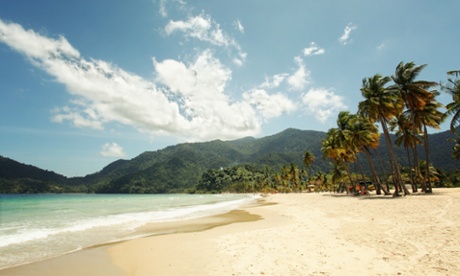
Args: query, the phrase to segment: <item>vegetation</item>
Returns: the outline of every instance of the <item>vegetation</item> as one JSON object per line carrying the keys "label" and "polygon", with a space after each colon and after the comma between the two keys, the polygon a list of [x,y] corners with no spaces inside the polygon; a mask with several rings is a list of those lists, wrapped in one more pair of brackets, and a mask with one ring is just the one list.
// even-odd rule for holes
{"label": "vegetation", "polygon": [[[358,115],[354,115],[347,112],[340,112],[337,121],[337,128],[330,129],[322,143],[323,157],[331,159],[337,169],[344,168],[348,177],[350,186],[354,187],[359,181],[353,179],[350,170],[350,164],[359,161],[357,153],[363,152],[366,156],[372,171],[372,178],[378,193],[381,186],[380,178],[377,174],[371,156],[370,148],[377,148],[379,144],[377,126],[373,123],[380,122],[386,141],[390,175],[385,180],[394,184],[394,196],[399,196],[402,191],[406,195],[410,193],[406,187],[407,183],[411,185],[413,192],[417,192],[419,183],[423,192],[432,193],[432,185],[441,181],[442,175],[431,163],[430,142],[427,127],[439,129],[442,122],[450,115],[454,115],[451,125],[451,129],[453,133],[460,122],[459,86],[460,81],[449,79],[450,85],[442,87],[451,94],[454,101],[447,106],[447,112],[442,112],[443,105],[435,100],[440,93],[433,88],[438,84],[431,81],[417,80],[417,78],[426,65],[418,66],[412,62],[407,63],[401,62],[397,66],[393,76],[383,77],[378,74],[363,80],[361,94],[365,99],[358,104]],[[396,155],[389,132],[388,125],[392,131],[396,131],[396,138],[394,142],[397,146],[403,145],[407,154],[407,162],[406,175],[402,174],[402,168]],[[419,145],[423,146],[425,160],[419,161]],[[454,147],[453,156],[458,158],[458,142]],[[365,181],[364,173],[360,181]],[[457,78],[460,71],[455,71]],[[393,84],[389,85],[392,80]]]}
{"label": "vegetation", "polygon": [[[288,129],[278,134],[258,139],[249,137],[233,141],[214,141],[202,143],[184,143],[153,152],[146,152],[130,160],[118,160],[108,165],[99,172],[82,177],[69,178],[0,156],[0,193],[86,192],[107,193],[162,193],[185,192],[192,193],[255,192],[343,191],[350,186],[352,191],[362,183],[371,182],[377,194],[389,194],[392,186],[394,196],[410,194],[406,186],[412,187],[412,192],[417,192],[420,187],[423,192],[432,193],[432,187],[460,187],[460,173],[456,160],[460,160],[460,79],[460,71],[451,71],[446,84],[438,84],[432,81],[418,80],[418,76],[426,66],[400,62],[392,76],[377,75],[363,79],[360,91],[363,99],[358,105],[357,113],[353,114],[348,111],[338,113],[337,126],[327,132],[307,131]],[[428,135],[428,128],[439,129],[441,122],[452,116],[450,131]],[[452,97],[453,101],[445,107],[436,100],[440,93],[434,89],[438,86]]]}

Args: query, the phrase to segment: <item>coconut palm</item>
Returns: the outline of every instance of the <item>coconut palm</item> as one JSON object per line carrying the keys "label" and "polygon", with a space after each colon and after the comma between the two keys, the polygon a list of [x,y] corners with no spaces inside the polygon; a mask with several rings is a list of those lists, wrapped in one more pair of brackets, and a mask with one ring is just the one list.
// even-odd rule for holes
{"label": "coconut palm", "polygon": [[[426,164],[425,173],[425,178],[427,182],[426,192],[432,193],[431,177],[429,177],[430,151],[429,144],[427,127],[435,128],[436,129],[440,129],[440,126],[447,116],[447,115],[438,109],[445,107],[441,103],[437,102],[434,98],[427,102],[424,107],[420,110],[415,110],[413,115],[414,117],[414,125],[423,135],[425,151],[426,159],[425,166]],[[439,92],[435,91],[431,91],[435,96],[439,95]]]}
{"label": "coconut palm", "polygon": [[395,189],[394,196],[399,195],[399,189],[403,186],[400,169],[393,147],[388,130],[388,121],[401,113],[403,109],[403,101],[398,95],[397,90],[389,89],[386,85],[391,81],[391,77],[383,77],[377,74],[372,77],[363,79],[361,91],[364,100],[359,103],[358,110],[359,114],[369,119],[371,123],[378,121],[381,125],[385,138],[390,159],[391,167]]}
{"label": "coconut palm", "polygon": [[[401,62],[396,68],[395,73],[392,77],[394,84],[393,88],[397,90],[404,102],[405,106],[409,112],[411,117],[411,122],[413,129],[413,133],[417,133],[416,116],[416,112],[423,110],[428,103],[434,100],[436,94],[428,90],[438,84],[435,82],[420,80],[416,80],[418,76],[426,66],[426,64],[417,66],[412,62],[407,63]],[[430,192],[430,189],[426,189],[425,192]]]}
{"label": "coconut palm", "polygon": [[395,84],[393,87],[399,92],[402,98],[407,109],[411,111],[411,112],[418,109],[422,109],[428,101],[432,99],[435,95],[427,90],[438,84],[435,82],[420,80],[415,80],[421,72],[426,66],[426,64],[417,66],[412,62],[407,63],[401,62],[398,65],[392,78]]}
{"label": "coconut palm", "polygon": [[[350,122],[348,126],[349,136],[350,136],[349,143],[352,148],[356,148],[358,151],[363,152],[367,159],[370,166],[373,180],[377,189],[377,194],[381,194],[382,185],[376,171],[374,163],[371,156],[371,149],[376,149],[379,145],[380,136],[378,127],[368,119],[366,117],[355,115]],[[385,194],[388,194],[388,190],[384,189]]]}
{"label": "coconut palm", "polygon": [[447,73],[452,75],[456,74],[457,78],[454,80],[450,78],[448,80],[448,85],[442,85],[443,90],[448,93],[452,96],[453,101],[446,106],[447,110],[446,114],[449,116],[453,116],[451,121],[450,128],[451,132],[455,134],[455,130],[460,124],[460,80],[458,77],[460,75],[460,71],[452,71]]}
{"label": "coconut palm", "polygon": [[333,168],[331,172],[331,181],[333,185],[339,183],[339,184],[336,191],[339,192],[343,192],[344,187],[345,188],[343,184],[343,180],[345,172],[345,169],[340,164],[336,163],[332,163],[332,166]]}
{"label": "coconut palm", "polygon": [[[439,182],[443,177],[442,173],[438,170],[431,164],[427,164],[427,162],[425,161],[420,161],[419,166],[419,170],[423,172],[425,176],[426,174],[430,180],[428,181],[431,182]],[[424,171],[427,169],[428,169],[428,171]]]}
{"label": "coconut palm", "polygon": [[[406,150],[407,157],[409,169],[408,171],[409,179],[410,179],[413,192],[417,192],[417,181],[414,179],[420,179],[417,167],[410,164],[418,164],[418,158],[417,145],[422,143],[421,137],[417,133],[413,133],[413,129],[410,123],[410,117],[408,116],[408,112],[404,112],[389,122],[390,130],[395,132],[396,137],[395,144],[398,146],[404,145],[403,146]],[[411,161],[411,157],[410,150],[412,150],[414,161]]]}
{"label": "coconut palm", "polygon": [[348,163],[353,161],[353,157],[350,153],[344,146],[344,138],[341,134],[338,128],[332,128],[327,131],[326,138],[322,140],[322,145],[321,150],[323,153],[323,159],[329,158],[339,167],[343,168],[346,172],[350,181],[350,185],[354,187],[354,182],[352,176]]}
{"label": "coconut palm", "polygon": [[455,144],[453,148],[453,156],[456,160],[460,160],[460,135],[457,135],[456,139],[452,139],[453,142],[455,142]]}
{"label": "coconut palm", "polygon": [[315,157],[310,151],[306,151],[304,154],[303,163],[307,169],[310,169],[311,165],[315,162]]}

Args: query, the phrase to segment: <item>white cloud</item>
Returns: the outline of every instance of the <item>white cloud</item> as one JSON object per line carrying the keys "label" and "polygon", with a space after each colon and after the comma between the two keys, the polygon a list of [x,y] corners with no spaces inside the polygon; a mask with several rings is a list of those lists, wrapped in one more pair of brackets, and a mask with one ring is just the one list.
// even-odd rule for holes
{"label": "white cloud", "polygon": [[125,156],[125,154],[123,149],[121,146],[114,142],[110,143],[107,143],[102,146],[99,154],[106,157],[116,157],[120,158]]}
{"label": "white cloud", "polygon": [[55,115],[50,119],[54,122],[58,123],[62,123],[65,121],[69,121],[76,127],[82,128],[103,129],[103,124],[100,117],[98,116],[97,112],[89,107],[82,110],[65,106],[61,108],[56,108],[52,111]]}
{"label": "white cloud", "polygon": [[305,88],[307,84],[309,84],[311,80],[310,77],[310,71],[307,70],[301,58],[299,57],[295,57],[295,62],[297,63],[298,67],[297,71],[292,75],[287,78],[287,81],[290,86],[291,91],[292,90],[301,90]]}
{"label": "white cloud", "polygon": [[173,3],[178,5],[179,8],[184,8],[186,4],[187,3],[183,0],[159,0],[159,12],[162,17],[167,17],[168,15],[168,13],[167,6],[169,2],[173,2]]}
{"label": "white cloud", "polygon": [[237,58],[234,58],[234,64],[241,65],[245,62],[247,54],[241,48],[237,42],[223,31],[219,24],[212,20],[210,16],[202,14],[197,16],[191,17],[186,21],[180,20],[176,21],[170,20],[164,29],[166,34],[170,35],[176,32],[181,32],[188,38],[193,38],[213,44],[211,45],[235,49],[237,52]]}
{"label": "white cloud", "polygon": [[187,64],[174,60],[154,61],[158,84],[144,79],[137,75],[125,71],[112,64],[99,60],[86,60],[62,37],[55,39],[43,36],[31,30],[25,30],[17,24],[0,21],[0,40],[32,60],[33,64],[54,77],[56,81],[63,84],[74,99],[69,106],[55,109],[52,120],[56,122],[71,122],[74,126],[100,129],[112,122],[131,126],[142,132],[148,132],[154,135],[174,135],[190,140],[229,139],[256,135],[260,130],[260,121],[256,112],[249,103],[242,101],[232,101],[225,93],[226,84],[231,78],[231,71],[223,66],[219,61],[213,57],[211,51],[202,52],[193,63]]}
{"label": "white cloud", "polygon": [[265,90],[261,89],[257,89],[250,91],[243,94],[243,98],[251,104],[255,106],[257,110],[261,113],[264,119],[268,119],[270,118],[277,117],[284,113],[288,113],[294,111],[296,108],[295,104],[287,97],[281,93],[277,93],[273,95],[269,95]]}
{"label": "white cloud", "polygon": [[386,48],[386,43],[384,42],[380,43],[376,48],[376,50],[380,51]]}
{"label": "white cloud", "polygon": [[166,4],[167,0],[160,0],[159,8],[159,12],[161,16],[166,17],[168,16],[168,13],[166,8]]}
{"label": "white cloud", "polygon": [[343,45],[346,45],[352,42],[352,38],[351,40],[350,37],[351,32],[357,29],[357,26],[351,23],[350,23],[344,28],[344,32],[343,35],[339,38],[339,42]]}
{"label": "white cloud", "polygon": [[319,47],[315,42],[311,42],[309,47],[304,49],[303,48],[303,53],[305,56],[316,55],[321,55],[325,53],[325,51],[324,49]]}
{"label": "white cloud", "polygon": [[244,33],[245,29],[240,20],[236,20],[234,23],[235,27],[240,33]]}
{"label": "white cloud", "polygon": [[259,87],[261,88],[265,88],[269,89],[278,88],[281,84],[281,83],[290,75],[286,73],[282,73],[280,74],[276,74],[270,78],[267,76],[266,75],[265,80]]}
{"label": "white cloud", "polygon": [[313,114],[316,119],[323,123],[336,114],[342,110],[347,108],[344,102],[344,98],[340,96],[335,94],[332,90],[321,88],[311,88],[308,92],[303,95],[302,101],[305,106],[308,113]]}
{"label": "white cloud", "polygon": [[249,135],[254,133],[259,130],[259,122],[254,111],[248,103],[242,102],[232,102],[225,93],[225,88],[227,83],[231,78],[231,71],[223,66],[220,61],[213,57],[211,51],[207,50],[200,54],[194,63],[190,64],[185,64],[179,61],[173,60],[165,60],[161,62],[154,60],[154,66],[157,73],[157,81],[162,84],[174,94],[181,99],[180,108],[183,112],[185,117],[190,119],[190,124],[197,135],[205,135],[214,137],[225,136],[229,137],[236,135],[235,130],[245,132]]}

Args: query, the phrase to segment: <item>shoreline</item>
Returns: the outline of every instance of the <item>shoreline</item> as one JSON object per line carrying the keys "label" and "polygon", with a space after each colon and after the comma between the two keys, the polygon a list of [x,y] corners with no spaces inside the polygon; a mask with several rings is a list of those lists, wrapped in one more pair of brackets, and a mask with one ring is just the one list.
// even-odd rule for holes
{"label": "shoreline", "polygon": [[369,275],[450,275],[460,271],[460,188],[436,188],[433,195],[417,194],[399,198],[372,196],[353,197],[340,194],[274,194],[263,198],[262,203],[232,211],[226,214],[188,221],[148,225],[138,231],[172,231],[161,235],[155,235],[84,250],[45,261],[17,267],[0,271],[0,275],[176,275]]}
{"label": "shoreline", "polygon": [[[136,240],[141,240],[146,238],[184,233],[205,231],[217,227],[223,226],[234,223],[255,221],[263,218],[259,216],[251,214],[244,210],[246,207],[257,206],[264,204],[263,199],[255,199],[253,202],[247,203],[240,208],[229,211],[225,213],[196,218],[173,221],[147,223],[146,225],[136,228],[134,233],[130,234],[131,237],[125,240],[116,241],[95,245],[54,257],[30,263],[22,264],[16,266],[0,269],[0,276],[7,275],[47,275],[54,274],[71,276],[88,275],[126,275],[121,269],[113,265],[108,249],[116,245]],[[88,266],[92,268],[83,268]]]}

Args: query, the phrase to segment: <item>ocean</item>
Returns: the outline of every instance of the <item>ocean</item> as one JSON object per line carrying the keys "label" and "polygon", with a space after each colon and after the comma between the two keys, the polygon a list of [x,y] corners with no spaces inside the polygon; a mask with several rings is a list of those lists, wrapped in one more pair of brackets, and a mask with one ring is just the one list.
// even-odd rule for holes
{"label": "ocean", "polygon": [[255,195],[228,194],[216,195],[197,195],[177,194],[155,195],[59,194],[32,194],[10,195],[0,194],[0,269],[43,260],[58,256],[92,246],[118,241],[131,239],[136,237],[135,228],[151,222],[160,222],[184,220],[224,213],[256,199]]}

